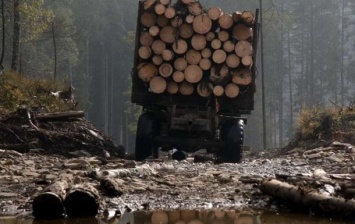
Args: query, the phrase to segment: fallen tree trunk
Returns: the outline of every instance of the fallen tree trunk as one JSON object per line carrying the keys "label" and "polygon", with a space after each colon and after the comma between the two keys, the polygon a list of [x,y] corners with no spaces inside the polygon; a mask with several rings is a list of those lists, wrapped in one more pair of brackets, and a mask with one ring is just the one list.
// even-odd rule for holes
{"label": "fallen tree trunk", "polygon": [[36,219],[55,219],[64,218],[65,212],[63,201],[66,194],[66,190],[69,186],[69,182],[68,178],[64,178],[55,182],[44,190],[44,192],[39,194],[34,197],[32,204],[33,211],[32,213]]}
{"label": "fallen tree trunk", "polygon": [[87,184],[83,184],[81,185],[76,185],[72,187],[71,188],[66,195],[64,202],[64,207],[65,205],[66,212],[69,217],[81,217],[96,216],[98,212],[99,206],[99,197],[100,199],[99,192],[92,186]]}
{"label": "fallen tree trunk", "polygon": [[324,212],[328,212],[335,213],[339,212],[345,214],[353,214],[355,211],[355,200],[347,200],[340,198],[325,195],[312,191],[303,189],[290,184],[273,179],[269,179],[263,181],[259,189],[264,193],[283,200],[305,206],[314,208],[319,209]]}
{"label": "fallen tree trunk", "polygon": [[84,111],[71,111],[67,112],[49,113],[36,114],[36,119],[39,121],[50,121],[67,120],[73,118],[81,118],[85,117],[85,115]]}

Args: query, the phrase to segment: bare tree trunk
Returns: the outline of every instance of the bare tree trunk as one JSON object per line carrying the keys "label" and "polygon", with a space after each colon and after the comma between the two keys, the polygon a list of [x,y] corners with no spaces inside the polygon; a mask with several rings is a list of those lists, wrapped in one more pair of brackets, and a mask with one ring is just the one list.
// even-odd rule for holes
{"label": "bare tree trunk", "polygon": [[2,17],[1,15],[2,21],[2,49],[0,61],[1,70],[0,72],[2,72],[3,67],[3,63],[5,51],[5,22],[4,2],[4,0],[2,0],[1,3],[1,11]]}
{"label": "bare tree trunk", "polygon": [[280,149],[283,145],[283,134],[284,130],[283,113],[284,108],[283,103],[283,88],[284,84],[283,67],[283,41],[284,43],[283,36],[283,25],[281,22],[280,27],[280,45],[278,73],[279,77],[279,94],[278,92],[279,100],[279,145]]}
{"label": "bare tree trunk", "polygon": [[56,80],[57,76],[57,50],[56,39],[54,27],[54,22],[52,22],[52,35],[53,41],[54,57],[54,80]]}
{"label": "bare tree trunk", "polygon": [[309,105],[314,105],[314,91],[315,87],[314,68],[314,13],[313,15],[314,9],[314,5],[313,0],[311,0],[310,14],[311,20],[310,35],[311,47],[310,66],[310,78],[308,84],[309,82],[310,88],[310,98]]}
{"label": "bare tree trunk", "polygon": [[290,109],[290,128],[290,137],[293,136],[293,121],[294,117],[293,112],[293,96],[292,79],[292,72],[291,55],[291,44],[290,31],[288,28],[288,60],[289,78],[289,91]]}
{"label": "bare tree trunk", "polygon": [[341,106],[344,106],[344,87],[345,89],[344,82],[344,26],[345,20],[344,22],[345,16],[345,0],[342,0],[342,9],[341,22],[342,26],[341,31],[341,69],[341,92],[340,90],[341,96]]}
{"label": "bare tree trunk", "polygon": [[13,6],[14,8],[14,24],[13,31],[14,29],[13,44],[12,63],[12,64],[11,68],[15,71],[17,71],[19,64],[19,57],[20,39],[20,21],[19,2],[21,0],[14,0]]}

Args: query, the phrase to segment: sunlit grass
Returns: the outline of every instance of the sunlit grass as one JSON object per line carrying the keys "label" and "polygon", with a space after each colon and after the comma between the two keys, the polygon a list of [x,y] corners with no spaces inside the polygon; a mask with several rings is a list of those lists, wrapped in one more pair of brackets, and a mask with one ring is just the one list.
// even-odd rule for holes
{"label": "sunlit grass", "polygon": [[55,81],[52,79],[40,79],[28,77],[24,75],[9,71],[7,71],[0,76],[0,114],[6,114],[12,112],[16,110],[20,107],[35,108],[41,108],[41,110],[48,112],[66,111],[69,110],[74,109],[74,102],[68,102],[52,95],[51,92],[62,91],[68,88],[64,83],[59,81]]}

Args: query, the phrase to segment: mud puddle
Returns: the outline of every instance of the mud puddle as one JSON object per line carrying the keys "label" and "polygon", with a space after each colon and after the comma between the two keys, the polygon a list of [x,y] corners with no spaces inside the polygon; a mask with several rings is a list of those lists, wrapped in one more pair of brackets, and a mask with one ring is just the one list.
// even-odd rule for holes
{"label": "mud puddle", "polygon": [[156,211],[152,212],[144,211],[127,213],[118,218],[113,213],[101,218],[69,219],[45,221],[40,220],[20,219],[11,216],[5,217],[0,217],[0,224],[330,224],[355,223],[355,220],[341,221],[337,221],[327,218],[311,217],[306,215],[296,214],[282,214],[270,212],[239,212],[235,210],[204,210],[200,211],[192,210],[176,210],[172,211]]}

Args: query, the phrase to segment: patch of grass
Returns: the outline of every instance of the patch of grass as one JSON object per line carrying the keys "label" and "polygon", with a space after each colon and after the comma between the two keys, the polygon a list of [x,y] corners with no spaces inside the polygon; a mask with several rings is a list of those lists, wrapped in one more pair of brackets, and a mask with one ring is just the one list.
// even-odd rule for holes
{"label": "patch of grass", "polygon": [[297,132],[294,141],[288,146],[296,147],[300,147],[307,148],[308,145],[313,145],[310,143],[318,142],[327,143],[333,141],[340,141],[355,144],[355,107],[333,107],[331,108],[322,109],[320,108],[312,108],[303,110],[299,115]]}
{"label": "patch of grass", "polygon": [[51,92],[62,91],[66,90],[67,86],[63,82],[57,81],[50,79],[39,79],[28,77],[27,76],[10,71],[6,71],[0,78],[0,114],[7,114],[16,111],[19,107],[24,106],[30,108],[40,108],[47,112],[51,112],[66,111],[75,109],[75,103],[61,99],[52,95]]}

